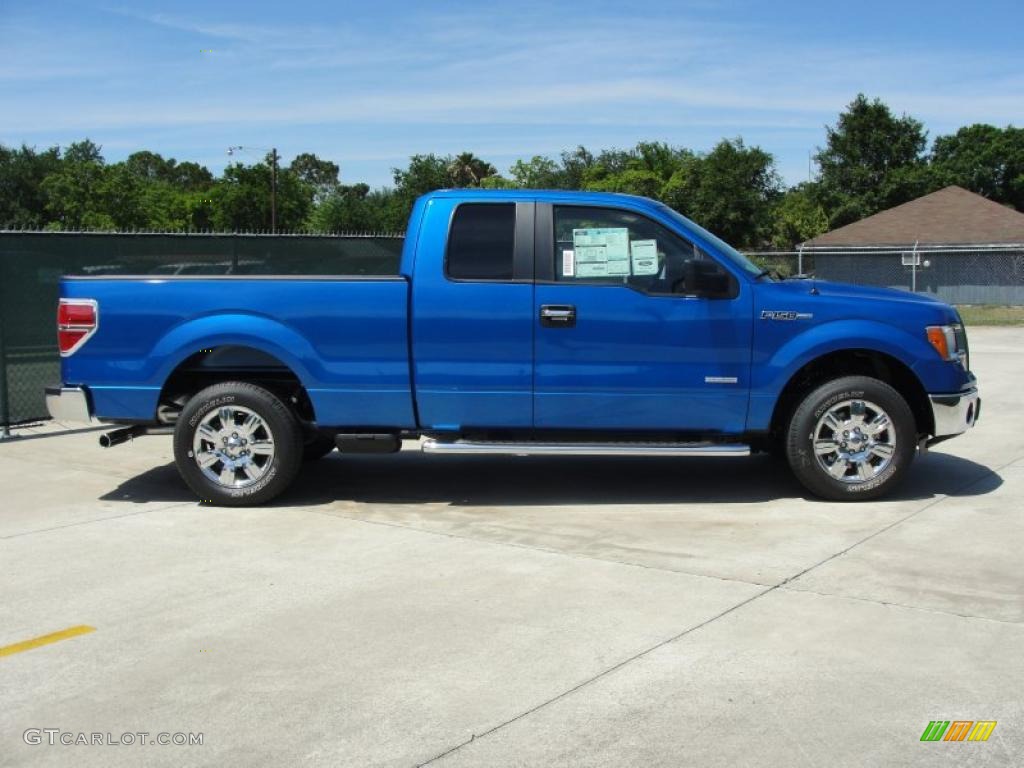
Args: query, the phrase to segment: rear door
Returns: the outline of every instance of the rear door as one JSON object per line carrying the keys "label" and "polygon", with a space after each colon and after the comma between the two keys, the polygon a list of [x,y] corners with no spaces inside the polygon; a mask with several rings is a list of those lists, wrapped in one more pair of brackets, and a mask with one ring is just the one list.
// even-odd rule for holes
{"label": "rear door", "polygon": [[412,292],[412,336],[413,366],[419,422],[423,427],[441,431],[455,431],[476,428],[529,428],[532,424],[533,396],[533,257],[534,203],[494,199],[463,199],[438,196],[429,200],[418,240]]}
{"label": "rear door", "polygon": [[[736,278],[704,250],[643,213],[625,208],[538,204],[537,209],[537,281],[534,310],[536,327],[534,424],[537,428],[627,430],[703,430],[739,433],[744,429],[748,398],[752,323],[752,299],[748,282]],[[730,290],[714,298],[697,293],[695,273],[723,272]]]}

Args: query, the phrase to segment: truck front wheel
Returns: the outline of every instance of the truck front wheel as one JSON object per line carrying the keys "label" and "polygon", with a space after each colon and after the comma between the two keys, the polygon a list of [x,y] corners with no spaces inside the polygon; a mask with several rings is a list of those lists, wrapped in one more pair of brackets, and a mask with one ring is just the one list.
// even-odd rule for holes
{"label": "truck front wheel", "polygon": [[801,483],[815,495],[832,500],[857,500],[878,498],[890,491],[902,480],[916,452],[916,432],[914,416],[904,398],[893,388],[880,380],[863,376],[848,376],[827,382],[808,394],[793,413],[786,439],[786,452],[790,466]]}
{"label": "truck front wheel", "polygon": [[174,450],[177,469],[188,485],[204,502],[226,506],[246,506],[264,503],[278,495],[290,485],[299,470],[303,455],[303,435],[297,419],[280,399],[266,389],[246,382],[223,382],[202,390],[187,402],[177,421],[174,437]]}

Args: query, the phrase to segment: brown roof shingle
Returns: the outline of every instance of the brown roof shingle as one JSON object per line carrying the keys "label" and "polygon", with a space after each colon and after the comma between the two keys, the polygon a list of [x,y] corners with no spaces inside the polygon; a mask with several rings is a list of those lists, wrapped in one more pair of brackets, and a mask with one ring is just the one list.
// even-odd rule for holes
{"label": "brown roof shingle", "polygon": [[1024,243],[1024,214],[957,186],[950,186],[943,189],[831,231],[805,242],[806,247],[836,246],[909,245],[918,242],[922,245],[949,244],[971,244]]}

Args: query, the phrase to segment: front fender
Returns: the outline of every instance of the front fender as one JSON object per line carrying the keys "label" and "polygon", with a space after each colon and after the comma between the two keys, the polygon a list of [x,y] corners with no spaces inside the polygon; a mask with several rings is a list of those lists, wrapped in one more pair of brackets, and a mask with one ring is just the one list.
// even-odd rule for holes
{"label": "front fender", "polygon": [[846,319],[822,323],[798,333],[773,350],[758,354],[756,338],[750,404],[747,423],[750,431],[768,430],[776,402],[787,383],[803,366],[824,355],[845,350],[865,350],[882,353],[897,359],[913,371],[920,361],[936,356],[923,334],[916,336],[900,328],[877,321],[860,319]]}

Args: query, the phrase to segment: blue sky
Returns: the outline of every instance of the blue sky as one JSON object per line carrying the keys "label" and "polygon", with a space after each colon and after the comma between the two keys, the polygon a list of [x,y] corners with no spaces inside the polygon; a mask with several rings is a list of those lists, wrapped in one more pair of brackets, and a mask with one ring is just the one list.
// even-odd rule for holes
{"label": "blue sky", "polygon": [[848,1],[680,2],[444,2],[180,2],[160,5],[119,1],[69,3],[0,0],[0,143],[45,146],[91,137],[113,161],[141,148],[223,169],[228,145],[277,146],[286,160],[307,150],[340,163],[343,181],[390,184],[391,168],[415,153],[473,151],[505,170],[514,159],[572,148],[628,147],[640,140],[658,140],[706,151],[720,138],[738,136],[773,153],[787,183],[807,178],[809,152],[824,142],[824,128],[860,90],[924,121],[932,137],[972,122],[1024,124],[1024,5],[1019,2]]}

